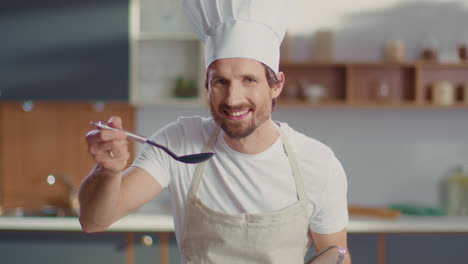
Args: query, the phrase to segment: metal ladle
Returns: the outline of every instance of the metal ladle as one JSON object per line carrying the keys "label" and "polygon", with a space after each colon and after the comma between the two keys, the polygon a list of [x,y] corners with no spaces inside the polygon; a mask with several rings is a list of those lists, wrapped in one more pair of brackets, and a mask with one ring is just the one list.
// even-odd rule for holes
{"label": "metal ladle", "polygon": [[131,139],[137,142],[142,143],[146,143],[159,148],[166,152],[168,154],[174,159],[181,162],[191,164],[200,163],[205,161],[211,158],[215,153],[213,152],[200,153],[188,155],[180,156],[177,155],[164,146],[150,140],[146,137],[129,132],[124,130],[111,127],[103,123],[104,122],[98,121],[100,122],[91,122],[91,125],[95,126],[99,129],[106,129],[110,130],[123,132]]}

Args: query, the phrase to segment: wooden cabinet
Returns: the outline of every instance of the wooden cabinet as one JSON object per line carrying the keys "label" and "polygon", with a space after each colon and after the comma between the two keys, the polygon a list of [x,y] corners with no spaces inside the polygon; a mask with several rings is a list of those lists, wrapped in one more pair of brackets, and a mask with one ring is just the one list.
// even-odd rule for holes
{"label": "wooden cabinet", "polygon": [[[7,209],[16,207],[33,208],[49,205],[64,207],[68,207],[67,187],[62,183],[49,186],[45,178],[51,173],[64,175],[69,178],[76,189],[82,180],[93,167],[93,162],[87,151],[87,145],[85,141],[86,132],[93,129],[90,125],[90,121],[107,121],[110,116],[117,115],[122,117],[126,129],[134,130],[134,109],[126,103],[74,102],[4,102],[0,103],[0,205]],[[129,150],[133,153],[133,147],[130,143]]]}
{"label": "wooden cabinet", "polygon": [[[286,77],[285,89],[280,100],[280,104],[285,105],[318,106],[363,107],[369,106],[376,107],[436,107],[441,106],[433,104],[431,88],[434,83],[440,81],[448,81],[453,85],[455,92],[454,103],[443,107],[468,108],[468,104],[464,103],[462,99],[468,96],[462,93],[462,85],[468,84],[468,63],[452,64],[424,63],[420,62],[416,63],[361,63],[319,62],[303,63],[281,62],[280,70],[284,72]],[[308,98],[306,89],[312,85],[316,89],[322,89],[323,97]]]}

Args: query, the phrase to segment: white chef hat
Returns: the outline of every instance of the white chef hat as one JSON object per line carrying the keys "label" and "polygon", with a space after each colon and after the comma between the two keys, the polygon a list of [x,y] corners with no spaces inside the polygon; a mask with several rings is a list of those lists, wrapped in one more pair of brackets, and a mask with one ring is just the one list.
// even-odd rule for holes
{"label": "white chef hat", "polygon": [[251,58],[263,63],[268,66],[277,73],[279,69],[280,49],[280,45],[284,37],[286,29],[285,14],[286,7],[285,0],[183,0],[183,4],[184,10],[195,31],[198,36],[205,44],[205,67],[207,68],[214,60],[225,58]]}

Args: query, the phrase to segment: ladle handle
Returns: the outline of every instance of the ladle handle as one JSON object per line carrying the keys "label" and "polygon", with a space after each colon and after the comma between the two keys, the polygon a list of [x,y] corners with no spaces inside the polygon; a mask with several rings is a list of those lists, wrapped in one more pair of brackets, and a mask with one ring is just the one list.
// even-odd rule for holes
{"label": "ladle handle", "polygon": [[106,129],[116,131],[123,132],[131,139],[138,142],[142,143],[146,143],[148,140],[146,137],[136,134],[129,132],[125,130],[111,127],[101,122],[95,123],[96,122],[91,122],[91,124],[95,126],[99,129]]}

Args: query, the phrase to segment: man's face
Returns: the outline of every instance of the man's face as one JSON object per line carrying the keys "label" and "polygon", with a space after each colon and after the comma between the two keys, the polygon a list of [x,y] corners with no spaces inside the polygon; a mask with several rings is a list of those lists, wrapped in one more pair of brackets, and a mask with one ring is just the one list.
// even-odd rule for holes
{"label": "man's face", "polygon": [[217,124],[221,126],[225,133],[232,138],[243,138],[248,136],[258,127],[271,118],[272,104],[272,99],[278,97],[281,91],[282,85],[271,88],[267,81],[264,66],[255,60],[244,58],[230,58],[226,59],[220,59],[212,63],[208,69],[208,94],[211,114]]}

